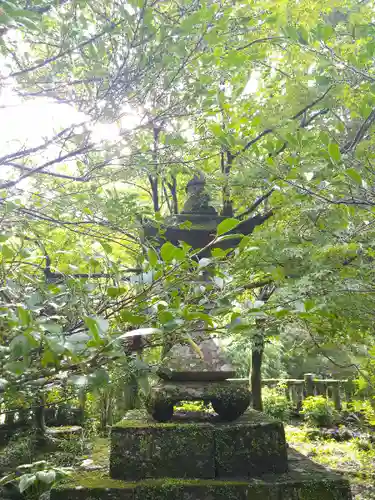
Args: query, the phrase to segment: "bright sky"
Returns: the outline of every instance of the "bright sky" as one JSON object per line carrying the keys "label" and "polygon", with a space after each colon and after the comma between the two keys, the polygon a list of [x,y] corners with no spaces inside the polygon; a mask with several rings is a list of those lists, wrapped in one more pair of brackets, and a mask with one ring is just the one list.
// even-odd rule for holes
{"label": "bright sky", "polygon": [[[73,108],[72,106],[43,98],[37,98],[24,100],[14,93],[14,82],[8,79],[0,92],[0,146],[1,156],[14,152],[23,147],[27,148],[41,144],[60,130],[75,124],[90,122],[89,117]],[[142,119],[134,110],[128,107],[124,112],[121,120],[117,123],[98,123],[92,126],[92,141],[99,143],[103,141],[116,141],[119,137],[120,130],[130,130],[139,125]],[[38,166],[39,162],[43,162],[56,157],[59,152],[55,146],[52,146],[43,154],[43,158],[34,156],[32,166]],[[243,92],[244,95],[255,92],[259,83],[259,76],[258,72],[253,72]],[[13,167],[0,166],[0,181],[8,178],[16,173]],[[50,167],[53,171],[66,170],[66,164],[62,164]],[[75,169],[75,162],[71,161],[69,170],[73,173]]]}
{"label": "bright sky", "polygon": [[[43,98],[38,98],[23,100],[12,91],[12,85],[8,84],[0,93],[0,146],[1,156],[14,152],[23,147],[31,147],[39,145],[62,129],[85,122],[90,123],[89,117],[83,113],[76,110],[72,106]],[[119,137],[120,130],[131,130],[140,124],[140,117],[128,108],[118,123],[98,123],[91,126],[92,132],[91,141],[98,143],[105,141],[116,141]],[[38,166],[39,162],[43,162],[56,157],[60,150],[51,145],[43,154],[43,158],[34,156],[32,166]],[[13,167],[0,166],[0,180],[9,178],[9,174],[15,174]],[[49,167],[54,171],[64,168],[64,164]],[[70,164],[70,168],[76,168],[73,160]]]}

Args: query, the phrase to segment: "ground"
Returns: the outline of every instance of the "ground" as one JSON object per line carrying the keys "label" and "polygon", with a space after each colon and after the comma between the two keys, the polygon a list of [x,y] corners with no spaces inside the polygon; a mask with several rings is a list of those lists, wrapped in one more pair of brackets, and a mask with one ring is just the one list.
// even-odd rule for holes
{"label": "ground", "polygon": [[347,441],[339,442],[333,439],[322,439],[318,437],[311,437],[315,430],[301,425],[286,425],[285,428],[287,441],[289,445],[315,462],[323,465],[333,470],[344,474],[350,481],[352,488],[353,496],[353,500],[371,500],[375,499],[375,446],[367,442],[359,436],[351,439]]}

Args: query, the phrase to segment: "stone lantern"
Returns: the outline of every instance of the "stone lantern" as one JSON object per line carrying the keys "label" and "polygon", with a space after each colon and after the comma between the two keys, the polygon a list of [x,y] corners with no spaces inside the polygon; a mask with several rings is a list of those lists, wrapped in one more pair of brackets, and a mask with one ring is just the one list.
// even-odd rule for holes
{"label": "stone lantern", "polygon": [[[235,375],[235,370],[222,351],[218,337],[205,333],[205,325],[203,321],[197,321],[194,326],[194,331],[190,335],[199,349],[195,349],[188,343],[176,343],[165,355],[157,372],[161,380],[152,390],[148,403],[148,410],[157,421],[167,421],[172,417],[174,404],[182,400],[201,400],[212,403],[214,409],[224,420],[232,420],[240,416],[247,408],[250,402],[250,395],[247,383],[231,380]],[[188,197],[181,214],[168,218],[163,231],[166,239],[175,244],[183,240],[195,249],[203,248],[211,242],[216,232],[217,225],[226,218],[218,215],[216,209],[210,205],[210,199],[205,187],[205,180],[202,174],[193,178],[187,185],[186,189]],[[152,226],[145,226],[145,237],[157,237],[157,230]],[[229,242],[232,247],[240,239],[235,237]],[[207,274],[202,278],[206,283],[211,280]],[[228,241],[224,241],[225,245],[228,248]],[[209,255],[209,249],[204,255]]]}

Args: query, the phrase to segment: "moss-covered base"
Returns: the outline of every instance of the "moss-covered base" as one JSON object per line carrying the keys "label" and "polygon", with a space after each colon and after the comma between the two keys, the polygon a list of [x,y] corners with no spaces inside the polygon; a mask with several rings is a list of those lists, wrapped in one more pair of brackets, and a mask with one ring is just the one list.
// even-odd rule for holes
{"label": "moss-covered base", "polygon": [[351,496],[348,482],[341,477],[326,470],[294,452],[289,460],[289,472],[281,474],[268,474],[256,479],[234,481],[212,480],[189,480],[173,479],[147,480],[135,483],[112,480],[100,475],[96,472],[81,473],[71,477],[68,481],[51,492],[51,500],[351,500]]}
{"label": "moss-covered base", "polygon": [[162,424],[145,420],[133,421],[126,420],[112,428],[111,439],[110,470],[111,477],[128,481],[164,477],[177,477],[210,479],[221,478],[254,477],[267,472],[285,472],[287,468],[287,451],[283,425],[255,411],[249,411],[236,421],[231,423],[223,422],[213,417],[201,421],[177,420]]}

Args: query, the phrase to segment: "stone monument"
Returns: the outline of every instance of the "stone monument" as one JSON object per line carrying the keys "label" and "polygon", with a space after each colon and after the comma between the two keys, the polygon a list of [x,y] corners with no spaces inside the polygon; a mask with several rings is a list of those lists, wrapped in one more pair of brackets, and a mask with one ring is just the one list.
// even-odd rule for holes
{"label": "stone monument", "polygon": [[[245,411],[249,404],[250,396],[248,387],[229,378],[234,376],[234,370],[225,358],[216,339],[206,334],[202,324],[193,338],[202,352],[201,357],[187,345],[181,344],[172,347],[165,357],[159,371],[160,382],[153,390],[148,405],[150,416],[146,413],[133,420],[125,419],[111,428],[110,480],[97,472],[75,475],[51,492],[51,500],[322,500],[352,500],[349,485],[342,477],[332,473],[293,452],[288,453],[283,424],[253,410]],[[188,198],[182,214],[167,224],[166,233],[170,241],[187,241],[195,248],[200,248],[209,242],[221,219],[210,205],[204,186],[204,180],[200,175],[188,184]],[[173,414],[173,403],[186,399],[210,401],[217,414]],[[183,220],[193,221],[188,231],[179,227]],[[156,236],[152,226],[148,232]]]}
{"label": "stone monument", "polygon": [[[216,412],[225,420],[233,420],[240,416],[247,408],[250,402],[250,396],[247,385],[241,382],[227,380],[235,376],[235,370],[226,358],[220,347],[219,338],[206,334],[204,322],[198,321],[193,326],[195,332],[190,332],[190,336],[198,348],[194,350],[190,343],[173,345],[165,355],[158,371],[161,380],[157,386],[153,387],[147,405],[148,410],[155,420],[166,421],[172,417],[174,404],[182,400],[201,400],[211,403]],[[205,187],[205,180],[203,174],[196,176],[187,184],[187,190],[188,197],[183,208],[182,214],[169,219],[168,228],[176,231],[180,230],[179,241],[185,241],[190,243],[194,249],[202,248],[202,241],[208,241],[216,231],[217,224],[225,217],[219,217],[215,208],[210,205],[210,199]],[[206,283],[210,281],[209,273],[205,272],[201,284]],[[191,224],[188,229],[180,229],[180,225],[187,221]]]}

